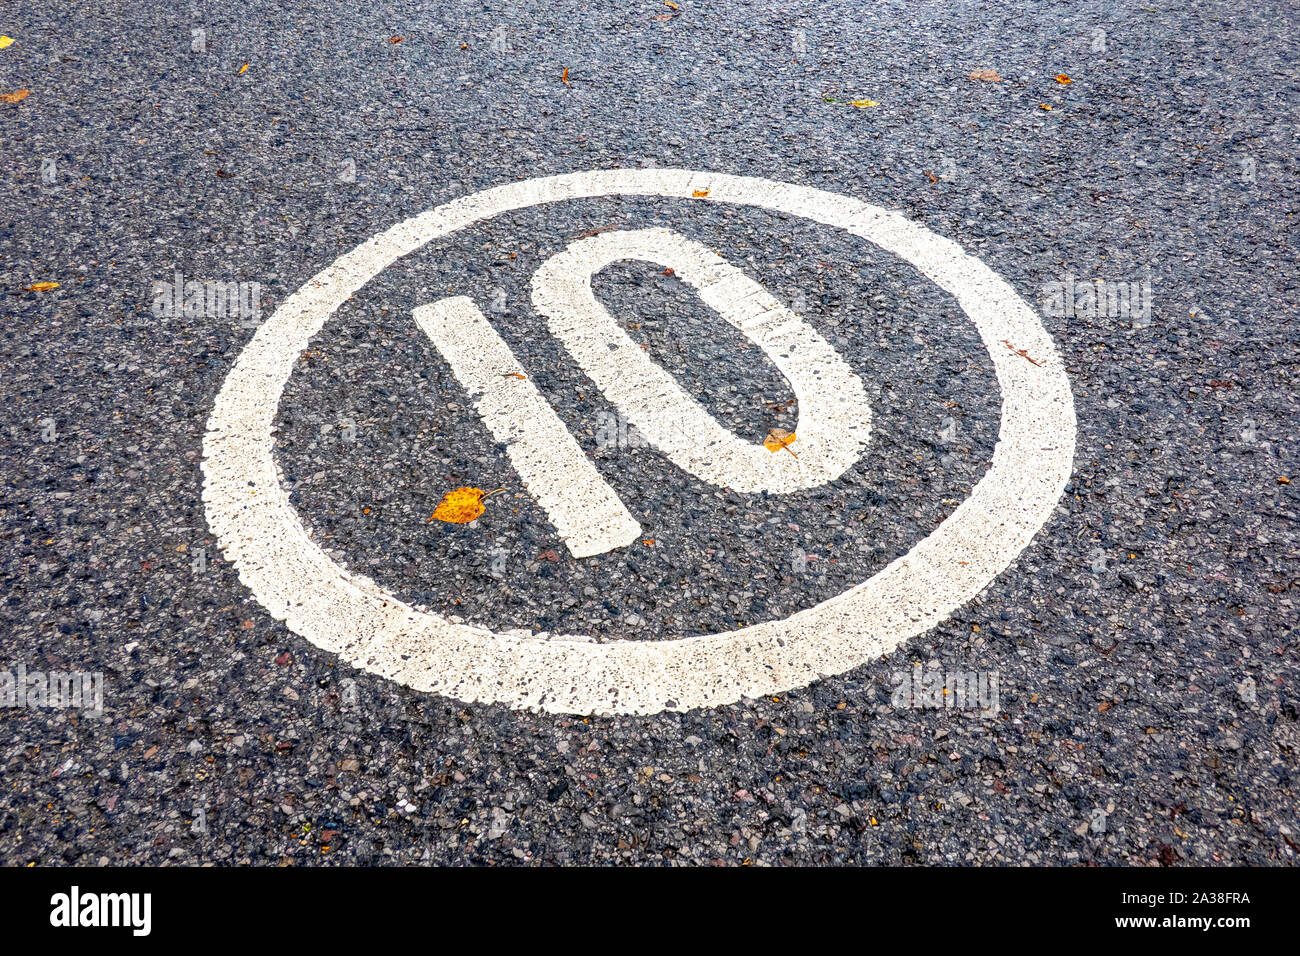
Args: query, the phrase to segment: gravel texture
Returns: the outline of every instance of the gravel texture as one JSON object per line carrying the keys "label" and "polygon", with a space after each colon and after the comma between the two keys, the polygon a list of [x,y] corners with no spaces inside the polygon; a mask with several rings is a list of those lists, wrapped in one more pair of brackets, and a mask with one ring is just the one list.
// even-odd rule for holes
{"label": "gravel texture", "polygon": [[[645,863],[1295,864],[1300,843],[1300,638],[1292,593],[1297,573],[1297,10],[1286,3],[767,3],[596,4],[19,2],[0,22],[0,93],[31,92],[0,105],[0,258],[5,370],[0,408],[0,669],[103,672],[104,711],[0,707],[0,863]],[[270,618],[219,556],[201,505],[200,445],[213,398],[257,323],[234,316],[154,316],[152,283],[174,277],[260,283],[267,311],[336,258],[391,225],[450,199],[518,178],[622,166],[685,166],[811,185],[897,210],[973,252],[1037,306],[1067,363],[1080,422],[1075,473],[1055,517],[982,596],[894,656],[788,694],[710,710],[630,718],[544,716],[423,695],[342,664]],[[647,641],[730,629],[806,609],[865,579],[930,532],[986,472],[1001,404],[988,355],[956,303],[900,261],[819,225],[753,210],[599,198],[510,213],[428,246],[364,287],[313,342],[281,401],[276,455],[305,522],[338,559],[414,602],[482,624]],[[815,325],[867,384],[874,416],[869,451],[840,481],[791,496],[744,495],[711,487],[609,426],[611,407],[555,342],[528,300],[532,271],[580,234],[664,225],[717,250]],[[593,559],[572,560],[410,311],[452,293],[476,301],[653,541]],[[680,281],[644,263],[623,263],[597,276],[596,293],[638,341],[728,428],[755,441],[798,417],[787,382],[750,342],[715,320]],[[900,707],[894,688],[911,666],[998,675],[998,712]],[[1054,315],[1043,289],[1067,278],[1150,283],[1150,315]],[[443,493],[460,485],[506,489],[470,527],[425,522]]]}

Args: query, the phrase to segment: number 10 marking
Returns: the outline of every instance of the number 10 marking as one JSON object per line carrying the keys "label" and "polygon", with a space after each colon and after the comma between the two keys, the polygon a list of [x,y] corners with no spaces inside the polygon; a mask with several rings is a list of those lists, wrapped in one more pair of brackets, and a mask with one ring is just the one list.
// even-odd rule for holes
{"label": "number 10 marking", "polygon": [[[609,232],[575,242],[543,264],[532,278],[532,302],[570,355],[641,435],[677,466],[706,481],[742,492],[786,493],[822,485],[842,475],[861,455],[869,439],[870,411],[865,386],[828,342],[753,280],[704,246],[664,228]],[[633,543],[642,530],[525,373],[515,356],[470,299],[456,296],[414,309],[415,320],[446,360],[493,436],[505,445],[512,464],[575,557],[593,556]],[[703,302],[762,349],[790,383],[798,402],[797,455],[769,452],[762,444],[744,441],[725,428],[639,347],[596,299],[590,279],[604,267],[621,260],[643,260],[671,269],[698,293]]]}

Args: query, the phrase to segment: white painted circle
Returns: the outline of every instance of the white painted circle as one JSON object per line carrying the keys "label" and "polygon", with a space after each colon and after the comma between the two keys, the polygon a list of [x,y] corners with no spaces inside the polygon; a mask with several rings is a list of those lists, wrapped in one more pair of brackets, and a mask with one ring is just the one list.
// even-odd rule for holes
{"label": "white painted circle", "polygon": [[[271,614],[297,633],[353,665],[420,690],[455,698],[563,713],[652,713],[734,703],[741,698],[783,692],[867,663],[936,625],[976,595],[1015,559],[1053,512],[1072,469],[1076,424],[1070,386],[1059,355],[1034,311],[995,273],[956,244],[895,213],[826,191],[756,178],[683,170],[607,170],[563,175],[509,184],[457,199],[392,227],[340,258],[294,293],[258,330],[233,367],[215,401],[204,442],[204,498],[209,524],[244,583]],[[870,579],[831,599],[788,617],[727,632],[662,641],[593,643],[583,636],[532,637],[460,623],[411,607],[372,581],[338,566],[310,537],[289,500],[274,458],[273,421],[282,392],[302,351],[340,305],[387,266],[431,241],[503,212],[562,200],[611,195],[651,196],[754,206],[805,218],[858,235],[905,260],[954,297],[975,325],[990,354],[1003,398],[1001,427],[989,470],[963,503],[934,532]]]}

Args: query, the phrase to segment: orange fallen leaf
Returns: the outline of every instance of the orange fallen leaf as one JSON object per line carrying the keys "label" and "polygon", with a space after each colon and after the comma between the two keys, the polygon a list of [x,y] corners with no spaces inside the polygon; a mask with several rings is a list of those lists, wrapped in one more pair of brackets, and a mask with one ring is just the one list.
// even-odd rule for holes
{"label": "orange fallen leaf", "polygon": [[679,9],[679,5],[674,2],[665,2],[665,6],[666,6],[675,11]]}
{"label": "orange fallen leaf", "polygon": [[389,42],[392,44],[403,42],[405,38],[402,36],[394,36],[389,38]]}
{"label": "orange fallen leaf", "polygon": [[650,547],[655,545],[655,539],[644,539],[641,543],[645,546]]}
{"label": "orange fallen leaf", "polygon": [[794,432],[772,427],[764,440],[764,447],[771,452],[775,452],[784,448],[797,458],[797,454],[788,446],[795,442],[797,437]]}
{"label": "orange fallen leaf", "polygon": [[1038,108],[1045,110],[1050,111],[1054,108],[1047,104],[1040,104]]}
{"label": "orange fallen leaf", "polygon": [[1289,485],[1291,482],[1289,477],[1283,476],[1279,476],[1276,481],[1280,484]]}
{"label": "orange fallen leaf", "polygon": [[520,373],[514,372],[508,373],[502,373],[502,377],[509,377],[521,380],[526,380],[526,376]]}
{"label": "orange fallen leaf", "polygon": [[1098,707],[1098,712],[1104,712],[1108,710],[1112,707],[1112,702],[1102,702]]}
{"label": "orange fallen leaf", "polygon": [[16,103],[24,99],[30,95],[30,90],[24,88],[12,93],[0,94],[0,101],[11,103]]}
{"label": "orange fallen leaf", "polygon": [[41,292],[56,289],[60,287],[59,282],[50,282],[48,281],[35,283],[26,287],[27,291],[34,291]]}
{"label": "orange fallen leaf", "polygon": [[710,194],[711,189],[697,189],[693,191],[693,197],[697,198],[701,198],[706,197]]}
{"label": "orange fallen leaf", "polygon": [[247,71],[249,67],[249,63],[245,62],[241,67],[239,71],[238,70],[238,75],[241,75]]}
{"label": "orange fallen leaf", "polygon": [[569,68],[565,67],[563,70],[561,78],[562,82],[566,87],[570,85],[568,80]]}
{"label": "orange fallen leaf", "polygon": [[991,82],[1001,82],[1002,78],[996,69],[986,68],[972,71],[969,76],[970,80],[974,81]]}
{"label": "orange fallen leaf", "polygon": [[1057,82],[1064,85],[1068,85],[1072,83],[1071,78],[1067,74],[1061,73],[1063,74],[1058,74],[1055,78]]}
{"label": "orange fallen leaf", "polygon": [[485,508],[482,503],[484,498],[504,489],[498,489],[493,492],[485,492],[481,489],[472,487],[460,487],[446,494],[426,523],[437,520],[449,523],[465,524],[475,520],[484,513]]}

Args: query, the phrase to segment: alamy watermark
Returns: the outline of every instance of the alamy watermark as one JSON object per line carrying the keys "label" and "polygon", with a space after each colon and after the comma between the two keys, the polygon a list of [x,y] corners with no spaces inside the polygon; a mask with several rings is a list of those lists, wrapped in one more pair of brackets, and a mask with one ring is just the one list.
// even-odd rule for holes
{"label": "alamy watermark", "polygon": [[100,927],[129,927],[135,937],[151,935],[152,893],[139,893],[81,892],[79,886],[73,884],[68,892],[54,894],[50,899],[51,910],[49,918],[50,925],[57,928]]}
{"label": "alamy watermark", "polygon": [[1149,273],[1146,278],[1136,281],[1096,279],[1090,280],[1078,279],[1068,274],[1063,280],[1046,283],[1041,291],[1045,309],[1049,315],[1060,318],[1130,318],[1138,326],[1147,326],[1150,321],[1152,299]]}
{"label": "alamy watermark", "polygon": [[13,669],[0,670],[0,708],[78,708],[99,716],[103,711],[103,672],[28,671],[26,665],[20,663]]}
{"label": "alamy watermark", "polygon": [[910,672],[894,672],[893,679],[895,684],[891,698],[891,705],[900,709],[957,709],[978,711],[982,717],[991,718],[1000,711],[999,676],[998,671],[952,671],[933,666],[926,668],[916,663]]}
{"label": "alamy watermark", "polygon": [[598,413],[595,434],[597,448],[623,450],[648,447],[649,443],[636,427],[619,413],[604,411]]}
{"label": "alamy watermark", "polygon": [[237,318],[245,326],[257,323],[262,317],[261,286],[259,282],[186,279],[181,270],[176,269],[171,280],[154,281],[152,285],[152,313],[159,318],[199,317],[216,319]]}

